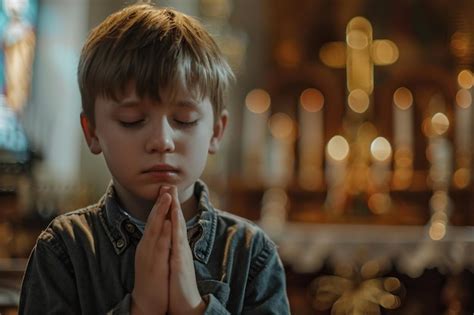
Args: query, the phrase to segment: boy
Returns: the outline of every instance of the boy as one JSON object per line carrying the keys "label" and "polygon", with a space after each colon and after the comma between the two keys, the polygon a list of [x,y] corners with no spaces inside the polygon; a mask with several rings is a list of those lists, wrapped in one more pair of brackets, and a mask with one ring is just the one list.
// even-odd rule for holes
{"label": "boy", "polygon": [[97,204],[57,217],[41,234],[31,255],[24,278],[20,301],[20,314],[129,314],[289,314],[285,288],[284,271],[274,245],[260,229],[250,222],[213,208],[208,199],[207,187],[199,180],[205,166],[207,153],[216,153],[229,117],[223,105],[223,93],[233,75],[214,41],[197,21],[172,9],[159,9],[147,3],[128,7],[110,16],[91,32],[80,57],[78,76],[83,108],[81,124],[88,145],[93,155],[102,153],[112,176],[112,181],[105,195]]}

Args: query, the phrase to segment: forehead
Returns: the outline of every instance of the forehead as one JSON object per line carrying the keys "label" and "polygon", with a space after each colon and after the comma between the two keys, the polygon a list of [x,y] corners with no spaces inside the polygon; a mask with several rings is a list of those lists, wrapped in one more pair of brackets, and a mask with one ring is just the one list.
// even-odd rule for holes
{"label": "forehead", "polygon": [[165,86],[153,88],[149,87],[146,89],[140,88],[134,80],[130,80],[121,91],[117,91],[114,95],[101,95],[105,98],[109,98],[121,102],[132,99],[139,100],[147,99],[159,103],[179,103],[185,101],[199,103],[207,99],[208,99],[200,89],[198,85],[193,86],[189,86],[182,80],[175,80],[171,81]]}

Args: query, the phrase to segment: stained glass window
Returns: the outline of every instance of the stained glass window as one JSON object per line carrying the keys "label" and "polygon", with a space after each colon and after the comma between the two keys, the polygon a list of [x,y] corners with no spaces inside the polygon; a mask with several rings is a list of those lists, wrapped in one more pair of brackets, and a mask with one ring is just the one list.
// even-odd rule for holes
{"label": "stained glass window", "polygon": [[3,0],[0,4],[0,38],[1,42],[0,57],[0,161],[9,163],[23,160],[27,157],[28,143],[20,118],[28,101],[36,37],[35,32],[35,27],[37,12],[37,0]]}

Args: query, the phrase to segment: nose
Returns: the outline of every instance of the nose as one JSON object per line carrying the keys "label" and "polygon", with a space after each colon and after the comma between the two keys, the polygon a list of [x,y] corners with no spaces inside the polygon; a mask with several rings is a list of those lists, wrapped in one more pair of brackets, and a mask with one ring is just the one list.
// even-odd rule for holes
{"label": "nose", "polygon": [[150,132],[146,143],[145,148],[148,153],[169,153],[175,151],[175,146],[173,138],[173,131],[171,127],[166,118],[162,118],[159,122],[150,125]]}

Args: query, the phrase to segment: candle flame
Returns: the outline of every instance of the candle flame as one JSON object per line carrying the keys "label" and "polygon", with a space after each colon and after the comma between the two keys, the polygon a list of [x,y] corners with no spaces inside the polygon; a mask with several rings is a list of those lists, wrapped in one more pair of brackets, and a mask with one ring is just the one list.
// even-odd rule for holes
{"label": "candle flame", "polygon": [[337,161],[341,161],[347,158],[349,154],[349,145],[346,139],[339,135],[335,135],[337,136],[332,137],[330,141],[328,142],[327,147],[327,152],[330,158]]}
{"label": "candle flame", "polygon": [[247,107],[250,111],[254,113],[259,114],[266,112],[269,108],[271,103],[271,99],[269,93],[262,89],[254,89],[248,93],[245,99],[245,103]]}
{"label": "candle flame", "polygon": [[378,161],[384,161],[388,160],[391,156],[392,155],[392,151],[391,146],[388,140],[382,137],[378,137],[372,141],[370,148],[371,153],[373,158]]}
{"label": "candle flame", "polygon": [[313,88],[308,88],[301,93],[300,99],[300,103],[301,105],[306,111],[311,112],[316,112],[320,111],[323,107],[324,103],[324,97],[322,93],[318,90]]}

